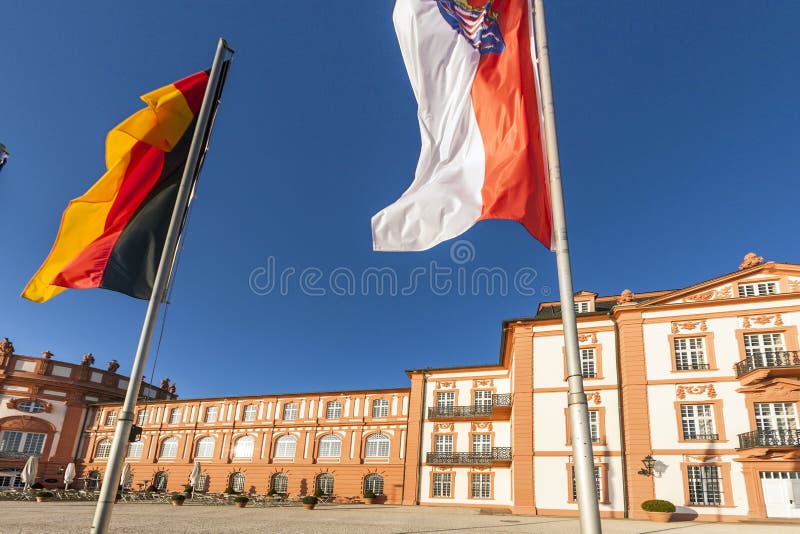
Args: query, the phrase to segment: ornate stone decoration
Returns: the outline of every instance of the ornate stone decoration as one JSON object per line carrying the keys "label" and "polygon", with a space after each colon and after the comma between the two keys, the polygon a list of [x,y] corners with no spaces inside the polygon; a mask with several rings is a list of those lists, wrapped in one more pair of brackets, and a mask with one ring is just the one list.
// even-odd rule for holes
{"label": "ornate stone decoration", "polygon": [[169,387],[170,383],[170,379],[168,378],[164,378],[160,383],[160,388],[162,389],[166,389]]}
{"label": "ornate stone decoration", "polygon": [[780,312],[775,314],[769,314],[748,316],[742,317],[742,322],[743,328],[751,328],[769,326],[781,326],[784,324]]}
{"label": "ornate stone decoration", "polygon": [[441,432],[446,431],[454,431],[454,423],[436,423],[435,427],[435,431]]}
{"label": "ornate stone decoration", "polygon": [[45,351],[43,352],[42,353],[42,359],[46,360],[50,360],[52,358],[53,354],[53,353],[49,351]]}
{"label": "ornate stone decoration", "polygon": [[482,431],[492,431],[493,427],[491,422],[473,422],[471,425],[471,431],[475,432]]}
{"label": "ornate stone decoration", "polygon": [[673,334],[677,334],[682,332],[691,332],[697,329],[703,332],[707,331],[707,324],[705,319],[694,321],[674,321],[671,323],[672,327],[671,332]]}
{"label": "ornate stone decoration", "polygon": [[15,350],[13,343],[6,336],[0,343],[0,356],[7,357],[13,355]]}
{"label": "ornate stone decoration", "polygon": [[580,334],[579,332],[578,337],[579,343],[587,343],[585,342],[597,344],[597,337],[595,333],[590,333]]}
{"label": "ornate stone decoration", "polygon": [[112,360],[108,362],[108,366],[107,370],[112,373],[116,373],[120,366],[116,359],[112,359]]}
{"label": "ornate stone decoration", "polygon": [[83,356],[81,364],[82,365],[86,367],[89,367],[95,364],[95,359],[92,353],[88,353]]}
{"label": "ornate stone decoration", "polygon": [[620,304],[624,304],[632,302],[634,295],[632,291],[628,289],[624,289],[620,294],[616,301],[618,305]]}
{"label": "ornate stone decoration", "polygon": [[709,290],[704,292],[699,293],[685,297],[684,301],[694,302],[711,300],[715,295],[715,290]]}
{"label": "ornate stone decoration", "polygon": [[752,252],[745,254],[743,261],[740,265],[738,270],[743,270],[763,263],[763,257],[759,256]]}
{"label": "ornate stone decoration", "polygon": [[453,381],[437,381],[436,384],[436,388],[439,389],[451,389],[455,388],[455,382]]}
{"label": "ornate stone decoration", "polygon": [[713,384],[707,384],[703,385],[678,385],[676,391],[676,399],[682,400],[686,398],[687,394],[692,395],[701,395],[705,394],[710,399],[716,398],[717,394]]}
{"label": "ornate stone decoration", "polygon": [[595,405],[599,405],[601,402],[601,397],[600,392],[597,391],[593,392],[587,393],[587,401],[590,401],[589,400],[593,401]]}
{"label": "ornate stone decoration", "polygon": [[800,292],[800,279],[796,279],[790,278],[788,281],[788,287],[790,292]]}
{"label": "ornate stone decoration", "polygon": [[169,393],[174,396],[176,395],[176,384],[173,383],[167,388]]}
{"label": "ornate stone decoration", "polygon": [[698,455],[686,455],[685,460],[689,463],[718,463],[722,460],[720,456],[714,456],[706,455],[702,456]]}
{"label": "ornate stone decoration", "polygon": [[494,383],[493,379],[473,379],[473,386],[474,388],[485,387],[493,387]]}

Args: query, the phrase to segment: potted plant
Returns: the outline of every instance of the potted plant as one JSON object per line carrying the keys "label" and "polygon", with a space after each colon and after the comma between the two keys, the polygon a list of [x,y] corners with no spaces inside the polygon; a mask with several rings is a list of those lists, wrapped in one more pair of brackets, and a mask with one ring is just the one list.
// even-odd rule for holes
{"label": "potted plant", "polygon": [[374,499],[376,498],[376,494],[371,490],[370,489],[366,489],[363,494],[365,504],[373,504]]}
{"label": "potted plant", "polygon": [[191,484],[185,484],[183,490],[184,492],[187,496],[192,494],[193,488]]}
{"label": "potted plant", "polygon": [[308,495],[302,498],[302,502],[305,509],[310,510],[314,509],[318,501],[318,497],[312,495]]}
{"label": "potted plant", "polygon": [[183,493],[176,493],[171,495],[170,499],[173,506],[181,506],[183,505],[186,498],[186,495]]}
{"label": "potted plant", "polygon": [[54,496],[53,492],[47,491],[38,491],[35,495],[36,502],[43,502],[51,500]]}
{"label": "potted plant", "polygon": [[656,522],[669,522],[673,513],[674,513],[676,509],[674,504],[665,500],[656,499],[644,501],[641,505],[641,508],[646,512],[650,520]]}
{"label": "potted plant", "polygon": [[234,503],[237,507],[244,508],[249,501],[249,498],[245,496],[241,495],[239,496],[238,496],[234,499]]}
{"label": "potted plant", "polygon": [[226,494],[232,495],[238,493],[230,486],[229,486],[224,489],[223,493]]}
{"label": "potted plant", "polygon": [[145,491],[148,493],[153,493],[158,492],[158,490],[156,486],[152,484],[148,486]]}

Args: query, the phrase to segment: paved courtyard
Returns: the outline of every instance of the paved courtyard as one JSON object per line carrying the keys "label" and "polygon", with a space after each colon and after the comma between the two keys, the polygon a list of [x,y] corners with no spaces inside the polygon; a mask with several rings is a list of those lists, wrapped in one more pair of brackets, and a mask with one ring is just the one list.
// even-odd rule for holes
{"label": "paved courtyard", "polygon": [[[311,512],[300,508],[268,508],[186,505],[177,508],[166,504],[121,503],[115,506],[111,526],[113,533],[150,533],[154,532],[187,533],[323,533],[328,534],[399,533],[558,533],[571,534],[579,532],[578,519],[537,516],[482,515],[476,510],[459,508],[346,505],[321,506]],[[0,514],[3,519],[0,533],[89,533],[95,503],[79,502],[51,502],[45,503],[0,501]],[[800,524],[706,523],[689,522],[661,524],[644,521],[603,520],[603,532],[611,534],[646,533],[705,534],[753,534],[757,533],[786,534],[799,532]]]}

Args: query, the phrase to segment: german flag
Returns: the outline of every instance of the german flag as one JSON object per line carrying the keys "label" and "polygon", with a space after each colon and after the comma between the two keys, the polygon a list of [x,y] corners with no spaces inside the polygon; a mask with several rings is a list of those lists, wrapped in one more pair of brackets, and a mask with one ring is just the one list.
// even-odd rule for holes
{"label": "german flag", "polygon": [[134,114],[110,131],[106,140],[106,173],[82,196],[71,201],[63,214],[60,229],[50,254],[24,290],[22,296],[36,302],[44,302],[67,289],[103,288],[149,300],[190,145],[209,77],[207,72],[200,72],[140,97],[149,106]]}

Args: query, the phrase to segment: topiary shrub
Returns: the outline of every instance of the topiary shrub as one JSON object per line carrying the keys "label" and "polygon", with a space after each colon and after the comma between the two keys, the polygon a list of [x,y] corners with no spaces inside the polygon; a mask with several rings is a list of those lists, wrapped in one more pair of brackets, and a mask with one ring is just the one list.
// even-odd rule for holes
{"label": "topiary shrub", "polygon": [[669,501],[657,499],[644,501],[641,505],[641,507],[644,511],[651,512],[657,512],[674,513],[676,509],[675,505]]}
{"label": "topiary shrub", "polygon": [[170,499],[173,501],[178,501],[182,502],[186,499],[186,495],[182,493],[177,493],[172,495],[171,495]]}
{"label": "topiary shrub", "polygon": [[303,504],[312,505],[316,505],[318,502],[318,497],[312,495],[308,495],[308,496],[303,497],[302,502]]}
{"label": "topiary shrub", "polygon": [[249,498],[245,496],[241,495],[243,496],[237,496],[234,500],[234,502],[239,503],[245,503],[249,502]]}
{"label": "topiary shrub", "polygon": [[43,489],[43,485],[40,483],[36,482],[32,484],[31,484],[30,488],[35,490],[39,490]]}
{"label": "topiary shrub", "polygon": [[376,495],[372,490],[368,489],[366,489],[363,494],[364,498],[373,499],[377,496]]}
{"label": "topiary shrub", "polygon": [[314,493],[314,496],[318,498],[323,496],[324,494],[324,493],[321,489],[317,488]]}
{"label": "topiary shrub", "polygon": [[157,487],[154,485],[152,484],[146,488],[146,492],[149,493],[153,493],[158,491]]}
{"label": "topiary shrub", "polygon": [[223,492],[223,493],[228,494],[235,494],[239,493],[232,488],[233,487],[227,486]]}
{"label": "topiary shrub", "polygon": [[45,499],[49,499],[54,497],[54,493],[53,493],[49,491],[40,491],[35,494],[36,497]]}

